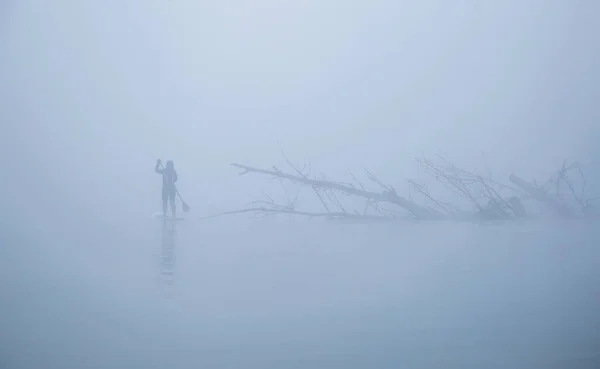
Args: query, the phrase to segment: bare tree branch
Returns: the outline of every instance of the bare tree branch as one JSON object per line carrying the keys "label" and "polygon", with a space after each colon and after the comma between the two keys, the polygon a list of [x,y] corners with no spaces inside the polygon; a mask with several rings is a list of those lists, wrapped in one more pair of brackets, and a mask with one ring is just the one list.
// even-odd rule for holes
{"label": "bare tree branch", "polygon": [[245,174],[251,172],[263,174],[286,179],[296,182],[310,185],[317,188],[321,188],[337,190],[344,193],[369,198],[378,201],[393,203],[411,212],[416,218],[431,219],[436,219],[440,218],[440,214],[436,214],[430,210],[417,205],[399,196],[394,192],[387,192],[377,193],[358,189],[345,185],[334,182],[318,180],[307,178],[282,172],[278,170],[267,170],[234,163],[230,165],[244,170],[239,174]]}

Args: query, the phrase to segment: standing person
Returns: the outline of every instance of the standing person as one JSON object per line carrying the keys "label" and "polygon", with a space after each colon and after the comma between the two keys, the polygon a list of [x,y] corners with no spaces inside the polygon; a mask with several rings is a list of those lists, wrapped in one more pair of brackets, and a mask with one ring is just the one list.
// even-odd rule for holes
{"label": "standing person", "polygon": [[158,159],[155,166],[155,172],[162,175],[163,180],[162,191],[162,202],[163,216],[167,218],[167,203],[169,202],[171,207],[172,215],[175,219],[176,215],[176,206],[175,202],[176,190],[175,184],[178,178],[177,173],[175,170],[174,165],[172,160],[168,160],[164,169],[162,166],[162,161]]}

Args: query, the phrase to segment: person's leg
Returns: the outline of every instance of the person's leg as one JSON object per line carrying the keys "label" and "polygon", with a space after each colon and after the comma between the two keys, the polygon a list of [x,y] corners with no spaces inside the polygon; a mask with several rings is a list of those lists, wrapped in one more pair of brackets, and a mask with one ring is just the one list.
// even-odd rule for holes
{"label": "person's leg", "polygon": [[176,204],[175,200],[176,194],[174,189],[170,191],[169,197],[172,213],[173,217],[176,217]]}
{"label": "person's leg", "polygon": [[166,217],[167,215],[167,210],[168,196],[168,192],[166,188],[163,188],[162,193],[162,206],[163,216]]}

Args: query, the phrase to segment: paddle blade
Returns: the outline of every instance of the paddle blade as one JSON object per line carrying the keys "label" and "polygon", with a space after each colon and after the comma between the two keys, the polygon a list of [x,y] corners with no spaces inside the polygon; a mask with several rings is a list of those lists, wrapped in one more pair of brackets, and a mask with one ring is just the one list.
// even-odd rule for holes
{"label": "paddle blade", "polygon": [[190,208],[185,202],[182,202],[182,208],[184,212],[189,212]]}

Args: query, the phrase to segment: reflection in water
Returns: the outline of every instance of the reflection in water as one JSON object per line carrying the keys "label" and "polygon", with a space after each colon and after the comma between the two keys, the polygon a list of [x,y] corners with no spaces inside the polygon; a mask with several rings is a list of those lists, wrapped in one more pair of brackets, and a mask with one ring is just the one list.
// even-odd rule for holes
{"label": "reflection in water", "polygon": [[175,261],[176,231],[176,223],[164,219],[162,229],[162,241],[161,264],[161,280],[165,286],[172,287],[174,283]]}

